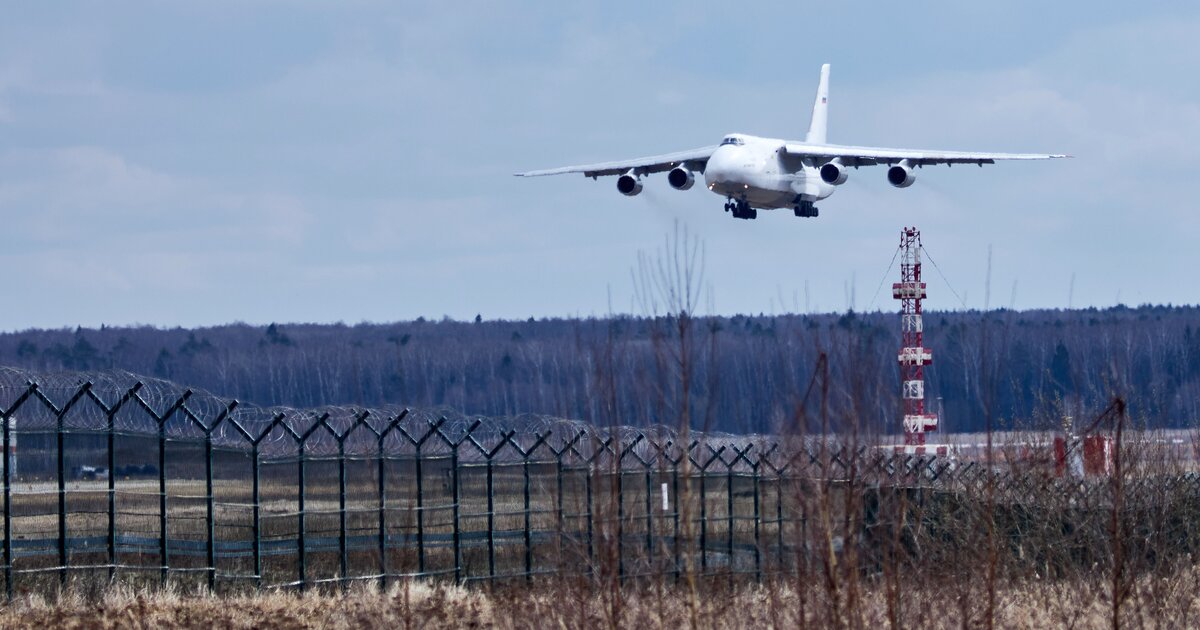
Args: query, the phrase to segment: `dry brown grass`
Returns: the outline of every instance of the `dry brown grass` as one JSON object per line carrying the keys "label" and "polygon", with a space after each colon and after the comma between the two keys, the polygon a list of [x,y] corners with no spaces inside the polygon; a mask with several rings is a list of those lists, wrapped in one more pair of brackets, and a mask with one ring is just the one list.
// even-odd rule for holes
{"label": "dry brown grass", "polygon": [[[861,604],[852,610],[830,605],[819,583],[798,590],[796,582],[731,587],[723,579],[701,585],[699,602],[692,603],[682,587],[655,585],[628,586],[614,590],[590,588],[586,582],[558,580],[491,588],[466,588],[420,581],[397,584],[384,592],[362,585],[343,594],[267,592],[244,596],[183,595],[172,591],[137,591],[116,585],[96,601],[71,594],[49,599],[30,595],[0,609],[0,628],[349,628],[372,627],[417,628],[479,627],[516,628],[583,628],[587,627],[676,628],[890,627],[883,582],[864,580],[861,584]],[[998,588],[994,619],[987,623],[983,597],[970,598],[965,608],[931,580],[908,592],[898,627],[945,628],[980,627],[1019,628],[1111,628],[1112,621],[1104,575],[1093,579],[1062,581],[1029,580]],[[1200,570],[1191,567],[1170,574],[1140,579],[1120,621],[1127,627],[1195,627],[1200,620]]]}

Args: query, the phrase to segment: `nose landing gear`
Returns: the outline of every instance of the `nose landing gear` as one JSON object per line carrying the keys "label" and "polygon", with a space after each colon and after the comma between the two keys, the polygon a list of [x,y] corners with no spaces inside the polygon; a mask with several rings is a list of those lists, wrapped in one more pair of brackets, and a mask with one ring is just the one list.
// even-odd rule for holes
{"label": "nose landing gear", "polygon": [[757,209],[751,207],[748,202],[744,199],[735,200],[731,198],[725,203],[725,212],[732,212],[734,218],[743,219],[755,219],[757,216]]}

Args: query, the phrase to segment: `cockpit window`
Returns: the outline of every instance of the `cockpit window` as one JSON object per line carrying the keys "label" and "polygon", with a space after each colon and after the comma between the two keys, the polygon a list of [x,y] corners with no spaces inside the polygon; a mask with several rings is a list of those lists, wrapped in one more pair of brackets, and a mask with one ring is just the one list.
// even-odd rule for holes
{"label": "cockpit window", "polygon": [[722,141],[721,145],[735,145],[740,146],[744,144],[744,139],[737,137],[731,136],[726,138]]}

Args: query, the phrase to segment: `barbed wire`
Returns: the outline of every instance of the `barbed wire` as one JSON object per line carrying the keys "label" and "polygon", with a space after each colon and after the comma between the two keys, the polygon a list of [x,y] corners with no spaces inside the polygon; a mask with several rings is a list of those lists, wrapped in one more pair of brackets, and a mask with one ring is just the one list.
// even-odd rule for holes
{"label": "barbed wire", "polygon": [[204,440],[209,433],[214,447],[251,449],[257,440],[258,455],[269,458],[308,456],[341,454],[399,456],[446,454],[456,450],[461,461],[519,461],[560,456],[608,464],[617,459],[644,467],[644,462],[677,460],[684,455],[682,439],[705,453],[727,452],[732,459],[733,445],[743,450],[752,444],[762,453],[779,437],[692,431],[686,433],[662,425],[638,427],[624,425],[600,427],[578,420],[531,413],[497,417],[466,414],[448,407],[410,409],[397,406],[376,407],[331,405],[309,408],[249,405],[169,381],[118,370],[44,372],[0,366],[0,410],[12,416],[11,426],[20,433],[71,431],[79,434],[108,432],[157,438],[161,422],[164,436],[173,440]]}

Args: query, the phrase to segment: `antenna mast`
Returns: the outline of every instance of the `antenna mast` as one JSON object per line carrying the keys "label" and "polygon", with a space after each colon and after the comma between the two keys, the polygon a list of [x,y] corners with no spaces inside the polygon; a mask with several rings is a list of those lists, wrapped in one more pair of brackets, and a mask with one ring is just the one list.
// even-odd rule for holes
{"label": "antenna mast", "polygon": [[901,302],[902,345],[898,357],[902,380],[903,427],[905,434],[905,445],[923,446],[926,442],[926,432],[936,431],[938,424],[938,415],[928,413],[925,406],[924,367],[932,362],[932,352],[923,346],[922,302],[927,296],[926,284],[921,280],[921,242],[920,231],[914,227],[907,227],[902,230],[900,247],[901,269],[901,282],[893,284],[893,297]]}

